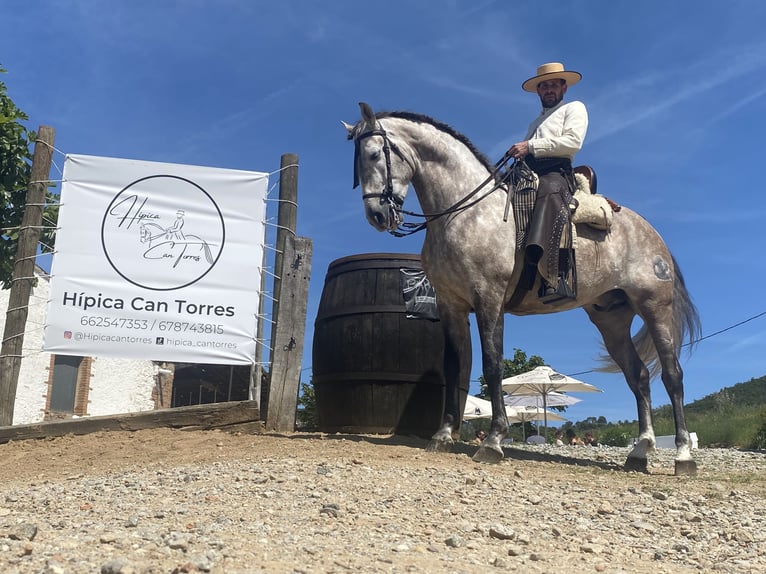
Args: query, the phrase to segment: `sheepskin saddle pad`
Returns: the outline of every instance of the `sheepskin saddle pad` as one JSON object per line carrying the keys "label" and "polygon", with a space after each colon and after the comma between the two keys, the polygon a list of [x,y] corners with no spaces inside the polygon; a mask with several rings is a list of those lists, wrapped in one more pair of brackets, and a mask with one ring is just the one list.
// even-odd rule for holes
{"label": "sheepskin saddle pad", "polygon": [[576,190],[574,196],[578,203],[578,205],[572,216],[572,222],[576,224],[582,223],[601,230],[608,230],[611,226],[613,213],[620,210],[620,206],[601,195],[591,193],[588,179],[583,175],[579,173],[575,173]]}

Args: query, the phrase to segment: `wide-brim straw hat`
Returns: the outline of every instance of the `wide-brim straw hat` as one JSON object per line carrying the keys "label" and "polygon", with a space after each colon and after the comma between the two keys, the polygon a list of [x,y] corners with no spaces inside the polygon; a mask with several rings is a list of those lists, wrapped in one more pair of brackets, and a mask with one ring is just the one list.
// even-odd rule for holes
{"label": "wide-brim straw hat", "polygon": [[536,92],[537,86],[540,82],[551,79],[564,79],[568,87],[580,81],[582,75],[578,72],[565,70],[563,64],[558,62],[553,62],[544,64],[538,67],[537,71],[537,75],[525,81],[522,85],[522,89],[529,92]]}

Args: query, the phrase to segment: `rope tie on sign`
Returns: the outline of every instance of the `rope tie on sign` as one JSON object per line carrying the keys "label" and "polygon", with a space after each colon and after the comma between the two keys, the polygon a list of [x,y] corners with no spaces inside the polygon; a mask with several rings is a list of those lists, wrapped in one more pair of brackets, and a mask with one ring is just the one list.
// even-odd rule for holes
{"label": "rope tie on sign", "polygon": [[297,208],[298,206],[297,202],[291,200],[281,199],[270,199],[268,198],[264,201],[269,202],[285,203],[291,205],[292,205]]}
{"label": "rope tie on sign", "polygon": [[35,139],[35,144],[42,144],[46,146],[53,151],[58,153],[63,156],[67,156],[66,155],[65,153],[46,141],[39,139]]}
{"label": "rope tie on sign", "polygon": [[270,176],[290,168],[297,167],[295,168],[299,167],[299,164],[295,163],[296,164],[291,164],[287,165],[269,173],[268,175]]}
{"label": "rope tie on sign", "polygon": [[275,227],[279,229],[282,229],[290,233],[295,237],[297,237],[296,232],[284,226],[278,225],[280,224],[266,222],[265,224],[269,226]]}

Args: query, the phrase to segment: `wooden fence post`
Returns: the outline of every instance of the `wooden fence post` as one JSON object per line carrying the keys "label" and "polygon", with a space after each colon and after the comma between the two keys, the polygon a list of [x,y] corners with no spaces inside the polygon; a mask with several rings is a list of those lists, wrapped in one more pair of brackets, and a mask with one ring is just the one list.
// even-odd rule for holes
{"label": "wooden fence post", "polygon": [[270,393],[266,421],[266,430],[292,432],[295,428],[296,412],[304,343],[309,280],[311,271],[312,243],[309,238],[288,236],[284,245],[282,267],[276,271],[282,279],[280,298],[282,305],[278,322],[275,326],[272,340]]}
{"label": "wooden fence post", "polygon": [[55,131],[52,127],[40,126],[38,133],[34,151],[24,213],[20,229],[5,326],[0,353],[0,427],[12,424],[18,380],[22,359],[22,350],[28,312],[28,305],[32,288],[35,280],[35,261],[43,219],[44,205],[52,161]]}
{"label": "wooden fence post", "polygon": [[[276,331],[279,320],[281,284],[281,277],[286,239],[290,236],[295,237],[297,225],[298,163],[298,155],[288,153],[281,156],[280,170],[279,201],[274,265],[273,298],[272,306],[270,347],[271,351],[269,359],[271,365],[269,376],[273,367],[273,353],[276,348]],[[268,407],[271,402],[270,395],[271,388],[268,384],[265,393],[260,393],[265,399],[261,405],[261,412],[267,415]]]}

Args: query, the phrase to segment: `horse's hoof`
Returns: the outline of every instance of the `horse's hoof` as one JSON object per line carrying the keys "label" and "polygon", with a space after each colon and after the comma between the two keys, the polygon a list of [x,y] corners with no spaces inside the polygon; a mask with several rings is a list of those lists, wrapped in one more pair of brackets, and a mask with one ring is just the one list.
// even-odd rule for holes
{"label": "horse's hoof", "polygon": [[648,462],[646,458],[631,457],[629,456],[626,460],[624,467],[625,472],[635,472],[648,473]]}
{"label": "horse's hoof", "polygon": [[444,440],[437,440],[431,439],[426,448],[426,452],[451,452],[453,443],[452,441]]}
{"label": "horse's hoof", "polygon": [[474,462],[497,464],[503,459],[504,455],[502,450],[484,446],[481,446],[477,451],[472,458]]}
{"label": "horse's hoof", "polygon": [[692,477],[697,475],[697,466],[695,460],[675,460],[675,476],[692,476]]}

